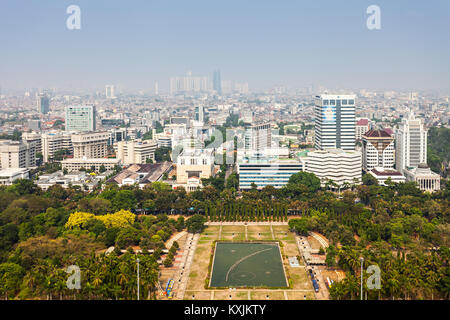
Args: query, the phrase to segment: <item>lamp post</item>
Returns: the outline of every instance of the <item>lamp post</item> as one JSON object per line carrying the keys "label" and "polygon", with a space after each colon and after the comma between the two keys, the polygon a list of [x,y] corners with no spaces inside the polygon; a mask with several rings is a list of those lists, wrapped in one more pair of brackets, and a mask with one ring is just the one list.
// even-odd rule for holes
{"label": "lamp post", "polygon": [[139,287],[139,262],[140,262],[139,258],[136,259],[137,265],[137,300],[140,300]]}
{"label": "lamp post", "polygon": [[360,299],[363,300],[363,266],[364,258],[362,257],[360,257],[361,269],[361,288]]}

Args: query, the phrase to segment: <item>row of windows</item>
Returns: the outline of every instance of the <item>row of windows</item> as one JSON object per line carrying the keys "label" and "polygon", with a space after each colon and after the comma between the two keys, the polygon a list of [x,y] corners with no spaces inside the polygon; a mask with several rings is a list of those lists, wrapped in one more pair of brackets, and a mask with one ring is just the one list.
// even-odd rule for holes
{"label": "row of windows", "polygon": [[338,101],[341,101],[341,105],[354,105],[354,101],[353,99],[347,100],[348,99],[345,99],[341,100],[323,100],[323,105],[336,105]]}

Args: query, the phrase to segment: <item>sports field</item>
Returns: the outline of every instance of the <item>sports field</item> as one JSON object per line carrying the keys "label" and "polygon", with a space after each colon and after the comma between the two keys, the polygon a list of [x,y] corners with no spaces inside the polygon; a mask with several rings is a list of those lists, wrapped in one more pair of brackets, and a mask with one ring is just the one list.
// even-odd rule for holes
{"label": "sports field", "polygon": [[210,287],[287,287],[288,285],[283,267],[279,245],[275,242],[217,242],[216,245]]}
{"label": "sports field", "polygon": [[[262,225],[241,223],[233,225],[209,225],[200,236],[196,248],[192,264],[190,268],[189,277],[184,294],[184,299],[189,299],[219,300],[223,299],[242,300],[259,300],[263,299],[286,300],[294,300],[315,299],[313,287],[300,258],[300,267],[293,267],[289,264],[288,257],[298,257],[300,253],[293,233],[289,231],[288,225]],[[256,243],[280,243],[281,260],[289,285],[287,289],[284,281],[280,288],[269,286],[260,287],[256,286],[241,287],[235,284],[218,287],[211,287],[211,277],[212,277],[216,244],[224,242],[239,244],[246,241]],[[277,274],[283,274],[282,270]]]}

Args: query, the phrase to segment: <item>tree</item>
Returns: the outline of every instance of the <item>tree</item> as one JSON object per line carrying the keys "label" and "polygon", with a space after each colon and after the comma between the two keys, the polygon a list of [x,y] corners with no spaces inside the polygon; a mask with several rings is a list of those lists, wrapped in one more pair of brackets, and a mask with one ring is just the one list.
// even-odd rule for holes
{"label": "tree", "polygon": [[320,179],[313,173],[306,172],[302,171],[299,172],[294,174],[289,178],[288,185],[305,185],[311,193],[317,192],[320,188],[321,182],[320,184]]}
{"label": "tree", "polygon": [[18,195],[23,196],[23,195],[39,193],[37,191],[41,189],[36,185],[35,185],[33,181],[26,179],[16,179],[13,185],[14,189]]}
{"label": "tree", "polygon": [[378,181],[373,175],[369,174],[365,174],[362,176],[362,180],[363,184],[369,186],[374,185],[378,185]]}
{"label": "tree", "polygon": [[206,218],[204,216],[197,214],[195,214],[187,220],[185,224],[187,228],[189,233],[201,233],[205,227],[204,223],[206,222]]}
{"label": "tree", "polygon": [[23,276],[24,276],[24,272],[23,268],[19,265],[14,263],[2,263],[0,266],[0,289],[5,296],[5,299],[8,299],[9,296],[14,296],[18,291],[22,282]]}

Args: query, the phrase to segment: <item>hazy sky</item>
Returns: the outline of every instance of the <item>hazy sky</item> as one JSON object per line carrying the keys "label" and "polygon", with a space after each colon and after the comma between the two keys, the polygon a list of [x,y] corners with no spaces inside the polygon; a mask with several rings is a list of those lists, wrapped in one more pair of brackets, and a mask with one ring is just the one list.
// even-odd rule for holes
{"label": "hazy sky", "polygon": [[[304,1],[264,0],[157,0],[70,0],[0,0],[0,86],[5,90],[19,88],[41,87],[103,89],[105,84],[118,84],[125,88],[153,90],[154,82],[158,80],[160,89],[168,89],[169,77],[183,74],[190,70],[195,75],[211,75],[214,69],[219,68],[223,79],[249,82],[250,89],[264,89],[274,85],[303,86],[310,84],[319,84],[330,87],[381,88],[450,89],[450,0],[444,0],[313,0]],[[366,8],[373,3],[381,7],[381,30],[369,31],[366,26],[367,17]],[[67,7],[76,3],[81,9],[81,30],[66,29]]]}

